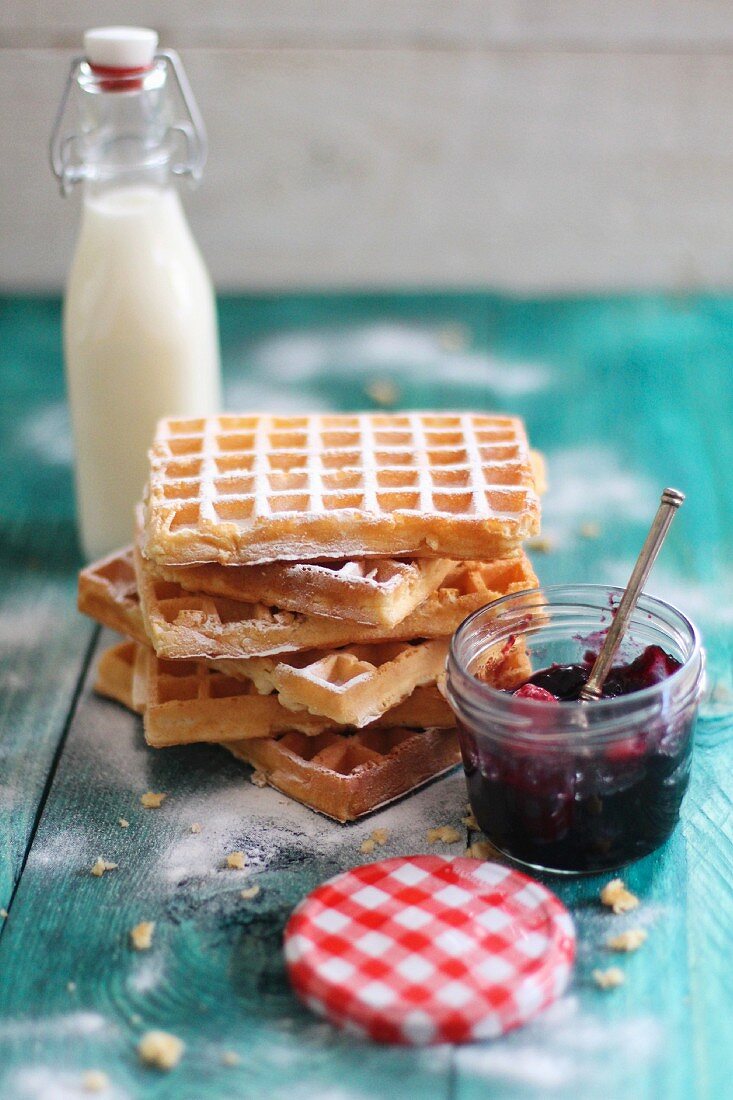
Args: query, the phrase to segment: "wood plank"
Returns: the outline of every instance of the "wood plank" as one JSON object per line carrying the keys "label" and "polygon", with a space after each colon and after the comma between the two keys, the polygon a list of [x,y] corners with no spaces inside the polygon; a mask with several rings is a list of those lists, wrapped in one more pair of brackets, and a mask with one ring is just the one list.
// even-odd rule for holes
{"label": "wood plank", "polygon": [[[608,876],[565,883],[550,875],[545,881],[573,908],[581,945],[575,983],[563,1006],[500,1044],[457,1052],[458,1100],[488,1095],[504,1100],[570,1090],[585,1098],[627,1095],[686,1099],[724,1095],[733,1065],[726,1037],[731,1026],[721,960],[729,950],[731,900],[730,759],[725,747],[733,732],[733,670],[730,657],[733,541],[728,465],[732,457],[727,418],[733,403],[733,381],[722,357],[713,365],[728,310],[669,311],[661,301],[563,305],[537,302],[508,314],[498,309],[502,353],[516,352],[518,343],[535,361],[552,362],[549,396],[533,395],[528,408],[520,397],[516,403],[528,418],[534,443],[547,452],[550,481],[542,523],[554,549],[535,558],[538,575],[547,583],[579,579],[624,584],[663,485],[680,484],[689,494],[650,580],[648,589],[688,610],[704,631],[709,657],[710,686],[697,731],[696,760],[681,827],[663,850],[623,874],[643,907],[629,919],[612,918],[598,905],[598,892]],[[620,962],[601,946],[612,928],[646,926],[650,937],[638,955],[620,961],[628,983],[610,994],[593,988],[591,969]],[[599,538],[585,539],[580,531],[586,522],[598,524]],[[698,386],[700,362],[706,364],[709,388]]]}
{"label": "wood plank", "polygon": [[[151,1096],[319,1096],[348,1080],[349,1096],[448,1096],[449,1050],[414,1052],[352,1043],[298,1006],[285,981],[280,946],[281,929],[293,905],[311,888],[337,871],[368,860],[358,847],[376,826],[387,826],[390,834],[384,855],[427,849],[426,830],[437,823],[459,824],[465,800],[465,782],[457,772],[410,799],[353,826],[343,827],[247,781],[245,768],[215,746],[152,751],[144,746],[140,721],[112,703],[90,696],[87,683],[0,946],[0,1082],[7,1096],[21,1096],[33,1081],[39,1097],[52,1080],[62,1084],[76,1097],[83,1072],[90,1067],[106,1070],[120,1095]],[[150,1027],[178,1033],[188,1046],[184,1064],[166,1080],[138,1065],[134,1050],[140,1035]],[[157,921],[152,950],[138,954],[128,948],[128,930],[143,918]],[[143,810],[138,799],[146,789],[169,792],[161,810]],[[252,868],[245,873],[222,868],[227,852],[244,850]],[[120,866],[99,879],[88,872],[99,854]],[[258,898],[244,902],[238,892],[251,882],[262,887]],[[242,1057],[238,1067],[221,1064],[226,1050]],[[191,834],[191,823],[201,822],[201,834]],[[121,814],[130,822],[125,830],[117,824]]]}
{"label": "wood plank", "polygon": [[0,908],[10,909],[13,895],[66,726],[74,706],[75,694],[96,629],[92,623],[82,621],[75,608],[73,566],[77,559],[74,535],[70,524],[49,522],[34,527],[4,519],[0,526],[0,762],[2,770],[0,793],[3,827],[0,831]]}
{"label": "wood plank", "polygon": [[[733,70],[726,56],[572,53],[559,60],[548,51],[430,50],[407,49],[195,50],[184,57],[210,132],[210,159],[202,188],[185,197],[193,229],[219,286],[236,290],[299,287],[496,287],[526,294],[729,285],[732,231],[725,121],[733,110]],[[24,128],[18,133],[12,110],[0,114],[0,140],[15,152],[0,165],[0,185],[7,199],[0,208],[0,287],[62,287],[70,263],[78,219],[78,197],[63,203],[44,160],[50,126],[49,106],[59,99],[69,59],[64,51],[7,51],[0,69],[0,102],[24,104]]]}
{"label": "wood plank", "polygon": [[[689,0],[667,0],[663,6],[637,3],[632,0],[566,0],[549,4],[528,4],[518,0],[451,0],[372,0],[368,5],[359,0],[251,0],[238,4],[214,0],[204,7],[190,0],[156,4],[155,25],[167,46],[245,47],[249,46],[372,47],[412,46],[473,49],[477,47],[576,49],[664,49],[695,46],[718,51],[733,45],[728,7],[724,0],[707,0],[703,5]],[[17,46],[62,46],[77,48],[85,27],[114,23],[120,13],[112,0],[77,0],[72,9],[59,1],[36,4],[23,0],[5,0],[1,43]],[[129,0],[125,17],[132,23],[150,23],[150,7],[142,0]]]}
{"label": "wood plank", "polygon": [[[533,1026],[501,1042],[456,1053],[392,1051],[353,1044],[299,1010],[286,988],[279,955],[279,931],[294,901],[323,877],[360,860],[359,842],[380,820],[343,830],[244,782],[238,766],[213,749],[145,751],[137,723],[113,705],[83,696],[0,946],[0,1081],[9,1095],[43,1095],[50,1082],[76,1096],[82,1070],[99,1065],[127,1095],[286,1095],[406,1096],[537,1098],[572,1088],[577,1095],[716,1099],[725,1094],[731,1071],[727,977],[731,914],[730,738],[733,731],[730,562],[733,558],[730,412],[733,396],[728,347],[732,306],[729,299],[510,301],[482,296],[340,296],[320,299],[305,295],[222,303],[222,325],[231,405],[364,407],[373,379],[392,381],[403,404],[444,404],[515,410],[527,418],[533,441],[549,455],[551,485],[544,524],[555,548],[535,561],[545,582],[574,579],[624,582],[663,483],[677,483],[689,493],[649,587],[686,608],[704,628],[709,651],[710,693],[698,731],[695,768],[681,828],[661,853],[633,867],[626,878],[644,901],[637,919],[611,918],[596,906],[600,878],[552,885],[573,905],[582,943],[576,981],[560,1007]],[[392,837],[386,853],[423,850],[427,825],[457,822],[463,810],[463,781],[458,774],[382,815]],[[167,1079],[145,1073],[135,1064],[134,1041],[150,1025],[178,1031],[190,1042],[186,1063]],[[601,948],[608,930],[646,923],[650,938],[639,954],[619,961],[628,974],[625,988],[603,995],[588,980],[593,967],[618,962]],[[248,850],[262,895],[246,904],[220,862],[233,847]],[[149,955],[133,955],[125,945],[128,928],[140,919],[157,919],[155,947]],[[145,788],[170,791],[161,811],[143,811],[136,800]],[[98,881],[85,873],[98,854],[120,862],[120,869]],[[231,1048],[243,1056],[241,1067],[222,1067],[221,1054]],[[583,538],[581,525],[599,523],[599,538]],[[198,837],[187,830],[195,819],[205,825]],[[122,813],[131,821],[127,831],[115,824]]]}

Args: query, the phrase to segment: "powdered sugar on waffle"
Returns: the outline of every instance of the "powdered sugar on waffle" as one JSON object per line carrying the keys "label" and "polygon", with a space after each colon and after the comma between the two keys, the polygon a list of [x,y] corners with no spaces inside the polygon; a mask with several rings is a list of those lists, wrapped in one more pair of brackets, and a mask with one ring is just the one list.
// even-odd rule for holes
{"label": "powdered sugar on waffle", "polygon": [[445,557],[488,559],[511,548],[538,529],[538,503],[523,425],[516,418],[474,414],[408,413],[391,415],[251,416],[161,421],[152,450],[144,552],[159,563],[176,564],[216,561],[226,564],[419,552]]}

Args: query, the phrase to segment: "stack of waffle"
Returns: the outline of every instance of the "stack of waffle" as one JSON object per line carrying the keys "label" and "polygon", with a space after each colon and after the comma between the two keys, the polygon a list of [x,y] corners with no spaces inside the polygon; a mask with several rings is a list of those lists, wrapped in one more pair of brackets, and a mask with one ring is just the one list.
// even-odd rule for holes
{"label": "stack of waffle", "polygon": [[[468,614],[499,596],[537,585],[521,540],[538,533],[540,469],[528,449],[521,421],[503,416],[420,413],[406,415],[236,416],[160,422],[152,450],[146,502],[139,510],[135,545],[86,568],[79,579],[79,609],[130,638],[103,654],[96,689],[143,714],[146,741],[156,747],[215,741],[255,768],[255,778],[340,821],[353,820],[451,768],[459,758],[453,716],[438,689],[451,634]],[[526,659],[517,645],[500,658],[490,674],[496,686],[511,686],[526,674]]]}

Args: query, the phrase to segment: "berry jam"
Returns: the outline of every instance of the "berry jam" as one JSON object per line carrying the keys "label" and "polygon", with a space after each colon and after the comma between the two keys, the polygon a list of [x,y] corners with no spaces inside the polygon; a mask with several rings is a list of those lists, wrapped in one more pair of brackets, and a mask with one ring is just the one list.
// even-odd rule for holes
{"label": "berry jam", "polygon": [[[656,645],[650,645],[629,664],[612,667],[603,686],[602,698],[614,698],[648,688],[665,680],[681,667],[681,663]],[[597,654],[590,652],[585,653],[583,664],[553,665],[534,674],[519,688],[512,691],[515,696],[545,701],[578,701],[583,687],[587,681]]]}
{"label": "berry jam", "polygon": [[[534,718],[531,738],[509,737],[489,728],[476,734],[459,720],[459,732],[472,809],[481,828],[494,845],[513,858],[536,867],[575,872],[593,872],[618,867],[650,853],[666,840],[676,823],[689,776],[694,708],[686,708],[679,714],[627,720],[628,735],[617,734],[611,739],[584,739],[582,728],[558,744],[558,731],[562,730],[561,702],[575,702],[590,673],[595,654],[587,653],[582,664],[554,665],[536,672],[510,695],[547,704]],[[604,685],[603,699],[629,695],[664,681],[682,665],[658,646],[649,646],[634,661],[613,667]]]}

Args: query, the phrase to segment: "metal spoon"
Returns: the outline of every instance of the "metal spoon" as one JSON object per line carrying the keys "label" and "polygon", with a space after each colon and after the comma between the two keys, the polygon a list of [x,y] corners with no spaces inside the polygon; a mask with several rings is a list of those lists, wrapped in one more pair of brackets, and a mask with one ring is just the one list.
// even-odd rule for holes
{"label": "metal spoon", "polygon": [[685,500],[685,495],[676,489],[666,488],[662,493],[659,507],[606,637],[603,645],[593,665],[590,675],[579,696],[580,702],[592,702],[601,698],[603,685],[609,673],[618,647],[654,562],[660,550],[676,511]]}

